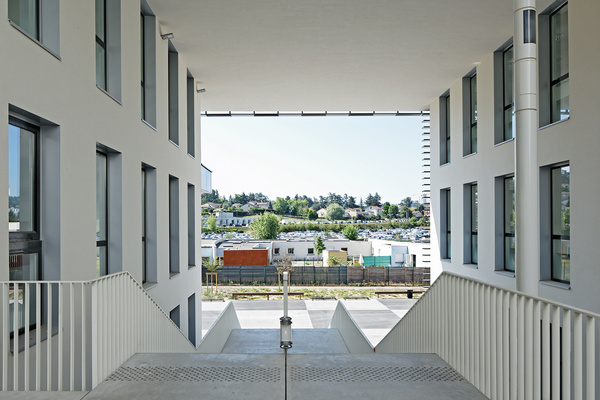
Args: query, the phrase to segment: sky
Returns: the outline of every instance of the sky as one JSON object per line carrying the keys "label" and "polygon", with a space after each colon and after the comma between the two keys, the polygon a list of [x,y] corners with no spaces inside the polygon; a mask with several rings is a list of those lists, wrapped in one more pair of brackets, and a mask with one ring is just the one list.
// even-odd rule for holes
{"label": "sky", "polygon": [[422,117],[367,116],[339,117],[287,117],[201,117],[201,151],[202,163],[212,171],[212,188],[227,196],[238,193],[261,192],[273,200],[279,197],[305,195],[312,197],[327,196],[329,192],[354,196],[357,202],[371,194],[379,193],[383,202],[398,203],[405,197],[415,197],[422,192]]}

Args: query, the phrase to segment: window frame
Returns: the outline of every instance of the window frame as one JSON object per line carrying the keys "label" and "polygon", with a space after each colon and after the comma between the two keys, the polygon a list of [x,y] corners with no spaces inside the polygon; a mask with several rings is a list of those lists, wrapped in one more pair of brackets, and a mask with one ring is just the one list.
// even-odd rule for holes
{"label": "window frame", "polygon": [[143,165],[141,169],[142,179],[142,239],[142,284],[147,282],[147,257],[147,245],[146,241],[147,237],[147,228],[148,200],[148,181],[147,170]]}
{"label": "window frame", "polygon": [[514,232],[507,232],[507,212],[506,214],[507,209],[506,205],[507,195],[507,189],[506,184],[511,179],[513,188],[512,193],[512,197],[513,201],[512,212],[515,216],[516,188],[516,182],[514,174],[509,176],[505,176],[502,181],[503,185],[502,207],[503,221],[503,247],[503,261],[502,265],[504,271],[515,273],[516,271],[516,251],[513,257],[514,263],[513,269],[507,268],[507,239],[512,238],[513,243],[516,249],[516,216],[513,222],[514,225],[513,228]]}
{"label": "window frame", "polygon": [[441,219],[441,227],[442,237],[440,243],[440,255],[443,260],[452,260],[451,242],[452,244],[451,227],[452,220],[451,217],[451,188],[445,188],[440,190],[440,209],[442,218]]}
{"label": "window frame", "polygon": [[469,156],[477,153],[477,70],[475,68],[462,78],[462,98],[463,134],[462,139],[463,157]]}
{"label": "window frame", "polygon": [[[109,246],[110,224],[110,216],[109,197],[108,190],[110,185],[109,180],[110,173],[109,172],[109,157],[108,153],[96,148],[96,157],[101,154],[104,158],[105,162],[105,186],[104,190],[105,204],[105,218],[106,239],[100,240],[96,239],[96,248],[102,247],[106,248],[106,254],[105,258],[106,262],[106,267],[104,273],[98,268],[98,277],[100,277],[108,275],[110,270],[109,267],[110,258],[109,253],[110,251]],[[96,216],[98,212],[98,204],[96,204]],[[96,184],[96,196],[98,188],[97,183]]]}
{"label": "window frame", "polygon": [[[511,77],[510,75],[511,87],[513,86],[514,78],[514,47],[512,43],[502,51],[502,123],[503,130],[502,131],[502,141],[507,141],[513,139],[515,136],[515,130],[516,128],[514,119],[515,115],[514,86],[512,90],[511,102],[507,103],[506,89],[507,71],[505,60],[506,55],[508,51],[511,51],[513,61],[512,62],[513,67]],[[506,112],[512,109],[512,117],[510,120],[510,128],[511,136],[507,138],[507,123]]]}
{"label": "window frame", "polygon": [[[570,109],[567,117],[562,119],[560,109],[558,116],[554,116],[554,88],[558,86],[564,82],[569,80],[569,70],[555,79],[553,79],[552,67],[554,63],[554,58],[552,40],[550,40],[549,56],[550,80],[550,106],[551,104],[550,113],[551,123],[558,122],[568,118],[570,114]],[[568,13],[568,1],[562,4],[549,14],[549,39],[556,35],[553,26],[553,17],[559,13],[562,10],[566,8]],[[568,33],[567,35],[567,55],[568,53]],[[569,28],[568,25],[568,15],[567,18],[567,33]]]}
{"label": "window frame", "polygon": [[[556,205],[554,201],[555,198],[554,193],[555,189],[553,175],[555,170],[560,170],[562,176],[562,168],[569,167],[569,214],[570,212],[571,191],[570,188],[570,164],[561,164],[550,167],[550,242],[550,270],[551,280],[558,282],[569,284],[570,282],[570,264],[569,267],[569,279],[567,280],[556,277],[554,268],[555,260],[554,244],[555,240],[560,240],[560,242],[567,241],[570,243],[570,235],[559,234],[555,234],[554,231],[555,226],[553,217],[555,212]],[[564,275],[565,268],[561,266],[561,271]],[[562,220],[563,212],[561,208],[560,213]],[[570,262],[570,252],[569,254],[569,264]],[[561,196],[562,198],[562,191]]]}
{"label": "window frame", "polygon": [[450,164],[451,160],[451,129],[450,124],[451,118],[450,99],[450,92],[449,90],[439,98],[440,114],[440,119],[439,123],[440,127],[440,165]]}
{"label": "window frame", "polygon": [[[104,78],[103,84],[99,83],[97,78],[96,81],[96,85],[104,91],[108,92],[108,53],[107,49],[108,45],[107,31],[107,0],[95,0],[95,3],[102,2],[103,14],[102,26],[103,32],[104,40],[99,38],[97,28],[95,34],[95,43],[100,46],[103,50],[104,57],[103,59],[104,73],[103,80]],[[96,71],[96,75],[98,75],[98,71]],[[96,64],[96,69],[98,66]]]}
{"label": "window frame", "polygon": [[471,204],[470,211],[470,228],[471,241],[470,245],[471,255],[470,263],[477,265],[478,263],[478,240],[474,239],[476,238],[478,239],[478,186],[477,182],[470,184],[470,200]]}

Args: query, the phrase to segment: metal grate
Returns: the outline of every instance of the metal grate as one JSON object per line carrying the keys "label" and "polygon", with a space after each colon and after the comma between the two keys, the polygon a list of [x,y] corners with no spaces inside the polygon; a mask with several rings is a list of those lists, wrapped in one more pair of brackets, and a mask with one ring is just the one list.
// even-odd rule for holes
{"label": "metal grate", "polygon": [[107,378],[108,381],[161,381],[165,382],[180,381],[197,381],[220,382],[279,382],[281,378],[281,368],[257,367],[121,367]]}
{"label": "metal grate", "polygon": [[370,367],[351,367],[329,368],[303,367],[292,367],[291,372],[291,380],[299,382],[377,382],[402,381],[429,382],[434,381],[462,381],[464,378],[451,367]]}

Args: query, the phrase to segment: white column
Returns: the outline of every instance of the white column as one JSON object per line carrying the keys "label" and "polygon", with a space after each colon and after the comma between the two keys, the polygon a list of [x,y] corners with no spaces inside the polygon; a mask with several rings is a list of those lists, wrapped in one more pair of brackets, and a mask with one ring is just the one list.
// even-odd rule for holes
{"label": "white column", "polygon": [[[513,39],[514,63],[514,86],[516,125],[515,139],[516,215],[516,289],[531,295],[537,295],[539,276],[539,250],[539,175],[537,159],[537,134],[538,128],[537,91],[537,42],[525,43],[524,36],[524,15],[526,10],[536,11],[536,0],[514,0],[514,35]],[[537,37],[537,30],[534,26],[534,31]]]}

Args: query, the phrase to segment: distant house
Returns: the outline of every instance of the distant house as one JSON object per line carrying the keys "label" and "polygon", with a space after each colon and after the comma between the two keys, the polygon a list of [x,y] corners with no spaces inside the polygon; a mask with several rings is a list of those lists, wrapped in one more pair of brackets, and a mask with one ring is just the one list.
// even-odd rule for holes
{"label": "distant house", "polygon": [[320,219],[321,218],[325,218],[327,210],[326,208],[322,208],[317,211],[317,214]]}
{"label": "distant house", "polygon": [[221,206],[221,204],[217,203],[208,202],[206,203],[201,205],[201,208],[204,209],[215,210],[220,208]]}
{"label": "distant house", "polygon": [[345,209],[345,217],[348,218],[348,217],[353,218],[357,218],[363,215],[362,209],[360,208],[349,208]]}
{"label": "distant house", "polygon": [[253,208],[266,209],[270,208],[269,207],[269,202],[261,202],[251,201],[240,207],[244,211],[248,211]]}
{"label": "distant house", "polygon": [[365,211],[365,215],[370,216],[382,216],[382,211],[381,207],[375,206],[368,206]]}
{"label": "distant house", "polygon": [[233,203],[231,207],[234,209],[243,207],[242,206],[242,204],[240,203],[234,203],[234,205]]}

